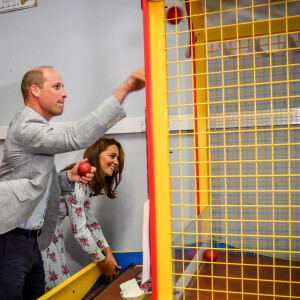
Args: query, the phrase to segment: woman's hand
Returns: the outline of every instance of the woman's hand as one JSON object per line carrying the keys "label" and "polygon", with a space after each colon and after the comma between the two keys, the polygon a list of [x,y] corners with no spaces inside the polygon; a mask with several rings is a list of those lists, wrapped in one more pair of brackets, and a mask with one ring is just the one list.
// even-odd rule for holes
{"label": "woman's hand", "polygon": [[114,279],[119,273],[119,269],[116,269],[116,266],[113,261],[106,257],[102,261],[98,262],[98,264],[101,274],[105,276],[106,279],[110,281]]}
{"label": "woman's hand", "polygon": [[103,250],[102,251],[102,252],[105,256],[107,258],[112,262],[115,267],[115,269],[117,273],[117,275],[119,275],[119,271],[121,268],[122,267],[118,265],[111,251],[110,247],[108,247]]}
{"label": "woman's hand", "polygon": [[82,178],[78,173],[78,168],[79,164],[83,162],[87,162],[88,159],[86,158],[81,160],[72,168],[72,169],[67,172],[67,175],[70,182],[74,182],[87,184],[90,180],[91,181],[94,176],[94,174],[96,170],[95,166],[91,168],[91,173],[87,173],[86,176],[82,176]]}

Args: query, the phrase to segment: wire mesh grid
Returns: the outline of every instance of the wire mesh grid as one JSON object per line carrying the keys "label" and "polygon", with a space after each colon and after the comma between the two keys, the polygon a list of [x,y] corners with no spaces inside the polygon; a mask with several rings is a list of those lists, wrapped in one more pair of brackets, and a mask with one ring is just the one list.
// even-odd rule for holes
{"label": "wire mesh grid", "polygon": [[[300,19],[300,1],[272,1],[268,0],[222,1],[179,1],[165,0],[165,7],[168,98],[167,114],[169,123],[171,219],[172,225],[172,250],[174,299],[300,299],[300,243],[299,239],[300,225],[300,126],[300,54],[299,27],[292,25]],[[203,258],[203,252],[212,247],[218,254],[217,261],[208,261]]]}

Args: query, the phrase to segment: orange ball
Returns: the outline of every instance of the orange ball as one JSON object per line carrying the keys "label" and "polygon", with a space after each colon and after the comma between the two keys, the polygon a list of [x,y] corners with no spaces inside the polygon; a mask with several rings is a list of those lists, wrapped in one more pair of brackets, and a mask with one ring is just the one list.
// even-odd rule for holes
{"label": "orange ball", "polygon": [[166,18],[167,18],[169,23],[173,25],[174,25],[182,21],[182,19],[183,13],[181,8],[177,6],[171,6],[167,11]]}
{"label": "orange ball", "polygon": [[78,174],[81,176],[86,176],[86,174],[91,172],[91,165],[87,162],[81,162],[78,167]]}
{"label": "orange ball", "polygon": [[217,260],[218,256],[218,255],[217,251],[216,251],[212,249],[206,249],[203,254],[203,259],[206,261],[210,261],[211,263],[211,261],[215,262]]}

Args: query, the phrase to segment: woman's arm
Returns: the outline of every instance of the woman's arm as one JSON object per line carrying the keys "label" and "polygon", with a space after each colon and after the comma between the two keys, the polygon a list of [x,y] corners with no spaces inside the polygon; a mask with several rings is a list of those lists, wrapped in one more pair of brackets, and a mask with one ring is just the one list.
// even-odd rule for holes
{"label": "woman's arm", "polygon": [[89,254],[94,261],[102,261],[105,257],[94,239],[88,226],[84,207],[84,203],[87,196],[86,193],[87,192],[86,185],[78,183],[75,183],[74,192],[64,196],[65,201],[67,206],[71,223],[72,231],[75,238],[81,246],[83,250]]}
{"label": "woman's arm", "polygon": [[108,242],[106,240],[100,225],[98,221],[93,214],[90,209],[90,198],[85,201],[84,206],[86,218],[87,225],[94,239],[97,243],[98,247],[100,247],[102,251],[103,250],[109,246]]}
{"label": "woman's arm", "polygon": [[[112,277],[110,275],[108,279],[112,280],[112,278],[119,274],[119,271],[121,268],[117,263],[109,246],[104,236],[99,223],[92,213],[90,209],[89,201],[85,201],[85,210],[87,219],[87,223],[95,240],[97,241],[101,240],[101,242],[97,245],[102,249],[102,253],[105,255],[106,259],[112,263],[115,269],[116,275],[111,273]],[[106,261],[102,260],[104,261],[99,262],[99,268],[105,267],[105,265]],[[100,272],[103,273],[103,271]]]}
{"label": "woman's arm", "polygon": [[[72,193],[64,197],[68,208],[72,229],[73,234],[75,238],[79,243],[84,251],[88,253],[94,261],[99,262],[99,267],[102,274],[107,278],[111,280],[118,274],[114,262],[110,256],[106,258],[102,252],[102,248],[99,246],[108,245],[105,239],[99,223],[93,225],[88,223],[86,214],[85,203],[90,201],[89,193],[90,195],[90,190],[87,185],[75,183],[74,193]],[[92,233],[96,228],[97,234],[97,239],[96,241]]]}

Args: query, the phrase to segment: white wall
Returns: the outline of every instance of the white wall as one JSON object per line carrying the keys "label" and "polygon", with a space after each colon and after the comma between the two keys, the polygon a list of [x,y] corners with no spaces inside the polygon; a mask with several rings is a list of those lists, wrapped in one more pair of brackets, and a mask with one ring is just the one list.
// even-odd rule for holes
{"label": "white wall", "polygon": [[[7,126],[15,113],[24,106],[20,90],[20,83],[23,75],[28,69],[40,65],[52,65],[62,76],[68,97],[65,103],[65,109],[62,116],[54,118],[51,122],[62,122],[77,121],[95,108],[121,84],[133,70],[144,66],[142,9],[140,0],[112,0],[108,1],[94,0],[79,1],[57,0],[38,0],[38,7],[0,14],[0,37],[1,41],[0,56],[1,63],[0,74],[0,97],[1,101],[0,126]],[[113,135],[121,142],[126,154],[124,176],[119,189],[117,200],[95,199],[93,207],[108,240],[114,251],[142,251],[142,213],[143,203],[147,198],[147,180],[146,141],[145,132]],[[66,237],[66,245],[70,270],[72,274],[90,262],[86,254],[81,251],[71,236],[68,219],[65,223]],[[145,117],[145,90],[131,94],[123,105],[129,118]],[[81,158],[82,151],[58,155],[56,159],[57,169]],[[2,160],[3,139],[0,143],[0,157]]]}

